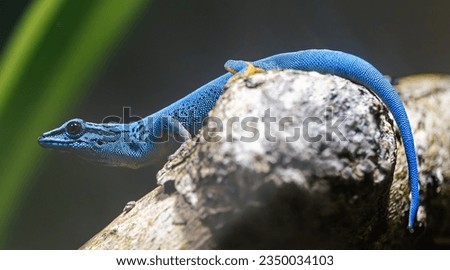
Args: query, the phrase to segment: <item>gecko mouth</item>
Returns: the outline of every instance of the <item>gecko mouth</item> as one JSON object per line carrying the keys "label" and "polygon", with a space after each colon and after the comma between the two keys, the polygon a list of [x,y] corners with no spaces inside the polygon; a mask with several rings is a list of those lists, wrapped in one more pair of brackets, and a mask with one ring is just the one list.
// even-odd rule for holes
{"label": "gecko mouth", "polygon": [[50,148],[50,149],[54,148],[56,149],[61,147],[70,145],[72,143],[67,141],[66,142],[62,141],[57,141],[53,139],[47,138],[44,136],[39,136],[38,139],[38,144],[45,148]]}

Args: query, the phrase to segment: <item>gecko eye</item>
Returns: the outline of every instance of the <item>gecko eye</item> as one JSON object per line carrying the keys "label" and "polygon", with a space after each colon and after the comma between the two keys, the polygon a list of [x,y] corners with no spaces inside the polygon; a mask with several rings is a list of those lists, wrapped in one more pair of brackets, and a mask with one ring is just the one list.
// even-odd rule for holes
{"label": "gecko eye", "polygon": [[66,132],[71,135],[74,136],[78,135],[82,130],[82,126],[80,122],[76,121],[70,121],[66,126]]}

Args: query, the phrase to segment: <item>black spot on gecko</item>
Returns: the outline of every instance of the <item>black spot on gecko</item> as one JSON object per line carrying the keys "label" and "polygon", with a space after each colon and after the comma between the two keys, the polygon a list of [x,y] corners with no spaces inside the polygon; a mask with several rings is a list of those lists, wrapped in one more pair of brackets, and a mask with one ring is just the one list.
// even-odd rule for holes
{"label": "black spot on gecko", "polygon": [[135,152],[136,152],[140,150],[140,145],[138,143],[132,142],[134,143],[130,143],[128,144],[130,149],[131,150]]}
{"label": "black spot on gecko", "polygon": [[139,125],[137,128],[136,132],[135,132],[137,137],[140,138],[141,138],[144,133],[144,127],[143,125]]}

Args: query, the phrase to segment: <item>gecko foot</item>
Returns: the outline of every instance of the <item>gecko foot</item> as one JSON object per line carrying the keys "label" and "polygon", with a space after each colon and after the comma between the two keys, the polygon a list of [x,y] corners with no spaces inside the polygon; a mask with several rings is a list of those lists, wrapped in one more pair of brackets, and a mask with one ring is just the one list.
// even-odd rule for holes
{"label": "gecko foot", "polygon": [[136,201],[132,201],[128,202],[125,206],[123,210],[124,215],[125,214],[131,211],[135,206],[136,205]]}
{"label": "gecko foot", "polygon": [[224,66],[227,71],[235,75],[229,79],[229,82],[233,82],[241,78],[245,78],[250,76],[254,74],[264,72],[264,70],[260,68],[256,67],[250,62],[248,62],[240,60],[228,60],[225,64]]}

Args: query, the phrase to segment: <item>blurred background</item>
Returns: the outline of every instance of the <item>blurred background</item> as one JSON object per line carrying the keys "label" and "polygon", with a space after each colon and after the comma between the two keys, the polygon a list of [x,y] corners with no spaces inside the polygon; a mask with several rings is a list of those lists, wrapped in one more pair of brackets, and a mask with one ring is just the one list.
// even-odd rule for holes
{"label": "blurred background", "polygon": [[278,53],[311,48],[329,48],[353,53],[369,61],[385,74],[400,76],[418,73],[450,73],[450,1],[433,0],[369,1],[340,0],[334,1],[279,0],[237,1],[192,0],[76,1],[48,0],[0,0],[0,249],[76,249],[120,214],[127,201],[137,200],[156,186],[155,174],[165,161],[139,170],[104,167],[87,163],[75,157],[39,148],[36,139],[41,133],[54,128],[70,118],[79,117],[99,123],[107,115],[121,115],[123,106],[130,106],[134,115],[145,116],[162,108],[223,73],[223,64],[228,59],[254,60]]}

